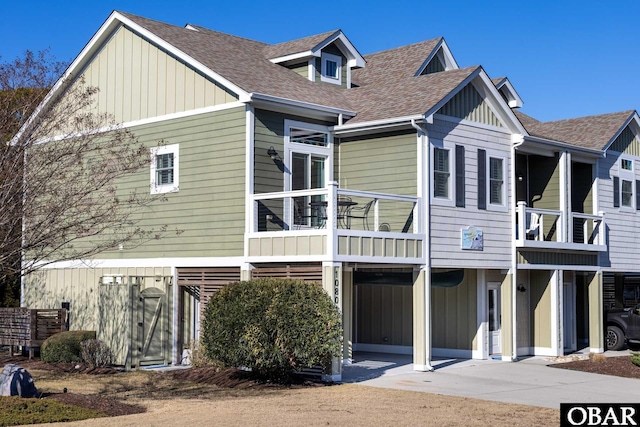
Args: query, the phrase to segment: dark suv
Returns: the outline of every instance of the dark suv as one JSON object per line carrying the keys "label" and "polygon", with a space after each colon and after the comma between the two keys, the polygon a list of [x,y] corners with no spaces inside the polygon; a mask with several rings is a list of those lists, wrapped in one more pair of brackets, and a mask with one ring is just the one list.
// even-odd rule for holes
{"label": "dark suv", "polygon": [[633,308],[617,309],[612,309],[607,312],[607,331],[606,340],[607,348],[611,350],[621,350],[626,340],[631,349],[635,349],[640,348],[640,303]]}

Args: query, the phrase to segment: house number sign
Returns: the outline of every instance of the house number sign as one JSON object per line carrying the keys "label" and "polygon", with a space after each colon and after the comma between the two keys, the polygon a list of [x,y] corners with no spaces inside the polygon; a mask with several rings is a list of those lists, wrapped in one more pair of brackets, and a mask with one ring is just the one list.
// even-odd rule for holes
{"label": "house number sign", "polygon": [[339,269],[335,267],[334,272],[334,287],[333,291],[334,295],[334,302],[339,308],[340,304],[339,298],[340,296],[340,286]]}

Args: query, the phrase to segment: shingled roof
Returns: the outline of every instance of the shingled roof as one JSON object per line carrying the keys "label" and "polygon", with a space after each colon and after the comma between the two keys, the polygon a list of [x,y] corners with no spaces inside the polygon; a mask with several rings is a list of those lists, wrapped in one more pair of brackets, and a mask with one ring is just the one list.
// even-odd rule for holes
{"label": "shingled roof", "polygon": [[418,76],[414,75],[443,39],[438,38],[365,56],[367,67],[352,70],[352,82],[357,86],[348,90],[332,85],[313,82],[282,66],[272,63],[269,59],[277,56],[295,53],[313,48],[337,32],[332,31],[284,43],[272,45],[227,34],[192,25],[196,30],[172,25],[125,13],[117,12],[199,62],[246,92],[265,95],[355,112],[357,116],[348,123],[358,123],[387,118],[403,117],[424,114],[454,90],[479,67],[473,67]]}
{"label": "shingled roof", "polygon": [[324,41],[340,32],[340,29],[310,36],[303,38],[277,44],[271,45],[267,45],[264,49],[265,56],[270,59],[312,50],[314,48]]}
{"label": "shingled roof", "polygon": [[138,25],[146,29],[247,92],[262,94],[346,110],[353,110],[353,106],[345,99],[344,91],[337,87],[316,84],[282,66],[271,63],[264,53],[267,44],[195,26],[198,31],[176,26],[129,14],[120,12]]}
{"label": "shingled roof", "polygon": [[523,123],[530,135],[538,137],[567,143],[581,147],[592,149],[602,150],[621,129],[632,115],[636,113],[633,109],[621,112],[554,121],[544,122]]}

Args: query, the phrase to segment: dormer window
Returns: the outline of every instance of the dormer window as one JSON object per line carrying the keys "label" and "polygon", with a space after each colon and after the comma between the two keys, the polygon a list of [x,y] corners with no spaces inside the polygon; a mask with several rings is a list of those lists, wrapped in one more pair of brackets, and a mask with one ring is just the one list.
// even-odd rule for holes
{"label": "dormer window", "polygon": [[321,81],[341,85],[342,83],[342,58],[339,56],[323,52],[321,55]]}

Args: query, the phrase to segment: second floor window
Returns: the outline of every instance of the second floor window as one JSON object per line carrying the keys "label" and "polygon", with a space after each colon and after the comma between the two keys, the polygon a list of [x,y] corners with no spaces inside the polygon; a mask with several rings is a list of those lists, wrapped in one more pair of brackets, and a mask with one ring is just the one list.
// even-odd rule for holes
{"label": "second floor window", "polygon": [[151,182],[150,189],[152,194],[175,192],[179,191],[179,158],[179,144],[169,145],[151,148],[151,172],[150,176]]}
{"label": "second floor window", "polygon": [[504,205],[504,178],[503,159],[493,157],[489,157],[489,204]]}
{"label": "second floor window", "polygon": [[434,165],[433,169],[434,177],[433,175],[434,183],[434,197],[439,198],[443,198],[450,199],[450,171],[449,150],[441,148],[434,148]]}
{"label": "second floor window", "polygon": [[337,55],[326,53],[323,52],[321,56],[321,81],[341,85],[342,83],[342,57]]}

